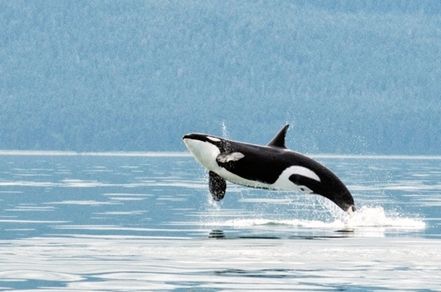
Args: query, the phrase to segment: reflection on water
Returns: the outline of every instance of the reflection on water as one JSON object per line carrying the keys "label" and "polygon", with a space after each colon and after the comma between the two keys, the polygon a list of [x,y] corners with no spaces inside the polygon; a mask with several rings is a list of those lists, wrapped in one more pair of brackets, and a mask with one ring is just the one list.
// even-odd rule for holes
{"label": "reflection on water", "polygon": [[208,237],[211,238],[220,239],[224,239],[225,237],[224,231],[223,230],[219,230],[215,229],[216,230],[211,230]]}
{"label": "reflection on water", "polygon": [[3,256],[0,268],[0,285],[4,287],[54,289],[96,291],[126,291],[162,289],[204,289],[247,290],[252,289],[267,290],[271,289],[298,290],[373,290],[404,289],[411,290],[426,289],[437,290],[441,284],[441,255],[438,241],[419,238],[325,238],[314,240],[296,239],[235,238],[231,239],[189,239],[151,238],[131,236],[86,236],[72,235],[64,237],[45,237],[14,240],[0,244],[0,252]]}
{"label": "reflection on water", "polygon": [[218,203],[212,201],[207,189],[207,178],[202,169],[191,157],[177,154],[125,155],[78,155],[74,153],[50,155],[32,153],[24,156],[14,152],[0,157],[0,289],[51,289],[99,291],[195,288],[206,289],[285,289],[289,290],[364,289],[399,289],[397,282],[409,289],[437,289],[441,284],[440,258],[441,252],[441,195],[441,159],[398,157],[317,157],[339,175],[353,193],[359,211],[349,216],[322,197],[242,188],[230,184],[224,200]]}

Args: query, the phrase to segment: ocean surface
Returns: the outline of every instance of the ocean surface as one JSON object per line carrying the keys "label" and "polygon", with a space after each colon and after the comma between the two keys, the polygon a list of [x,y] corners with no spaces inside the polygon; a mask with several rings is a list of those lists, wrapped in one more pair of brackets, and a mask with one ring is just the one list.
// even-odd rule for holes
{"label": "ocean surface", "polygon": [[358,210],[351,216],[346,215],[326,199],[313,195],[250,189],[229,184],[223,202],[215,203],[208,192],[206,172],[191,157],[182,153],[114,153],[26,152],[2,151],[0,155],[0,290],[80,291],[223,290],[302,290],[326,291],[331,290],[382,290],[441,291],[441,157],[353,156],[311,155],[335,172],[345,183],[353,194]]}

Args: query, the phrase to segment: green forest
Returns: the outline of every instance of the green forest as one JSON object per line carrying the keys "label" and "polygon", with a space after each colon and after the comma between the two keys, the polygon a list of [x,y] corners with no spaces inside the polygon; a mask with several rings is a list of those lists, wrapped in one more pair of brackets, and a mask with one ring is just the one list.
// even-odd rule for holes
{"label": "green forest", "polygon": [[285,122],[292,124],[286,141],[291,149],[311,153],[404,154],[441,154],[441,2],[437,1],[0,1],[0,149],[99,151],[184,151],[181,137],[188,132],[204,132],[224,136],[224,124],[231,139],[265,144]]}

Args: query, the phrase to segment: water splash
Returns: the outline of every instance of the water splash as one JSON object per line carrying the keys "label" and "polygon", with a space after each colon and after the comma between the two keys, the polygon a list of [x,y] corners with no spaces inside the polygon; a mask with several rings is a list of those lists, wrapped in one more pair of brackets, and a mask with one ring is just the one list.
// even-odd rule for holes
{"label": "water splash", "polygon": [[352,214],[348,214],[341,212],[335,215],[334,220],[323,220],[323,218],[311,219],[278,219],[257,217],[253,218],[243,218],[231,219],[220,222],[210,222],[210,226],[220,226],[236,228],[247,228],[255,226],[287,226],[301,228],[331,229],[336,230],[349,230],[353,231],[370,229],[375,228],[380,231],[393,230],[420,230],[425,229],[426,225],[422,219],[406,217],[399,214],[389,214],[380,206],[372,207],[364,206]]}
{"label": "water splash", "polygon": [[420,218],[416,218],[404,217],[397,213],[393,214],[387,214],[383,207],[379,206],[375,207],[370,207],[364,206],[357,211],[352,214],[347,216],[343,221],[345,227],[353,228],[362,227],[381,227],[397,229],[424,229],[426,226],[425,222]]}
{"label": "water splash", "polygon": [[221,212],[222,201],[215,201],[212,197],[211,193],[208,191],[207,190],[207,194],[206,199],[207,197],[206,205],[210,208],[206,209],[209,210],[213,212],[218,213],[220,210]]}
{"label": "water splash", "polygon": [[222,137],[225,138],[229,138],[229,133],[227,129],[227,127],[225,121],[222,121],[221,125],[222,133]]}

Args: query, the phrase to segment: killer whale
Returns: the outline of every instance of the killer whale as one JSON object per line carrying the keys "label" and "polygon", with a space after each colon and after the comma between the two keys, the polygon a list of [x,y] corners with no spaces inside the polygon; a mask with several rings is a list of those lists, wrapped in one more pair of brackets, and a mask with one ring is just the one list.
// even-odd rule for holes
{"label": "killer whale", "polygon": [[209,171],[209,190],[214,200],[223,200],[226,190],[226,181],[244,186],[274,190],[289,191],[299,191],[304,193],[321,195],[329,199],[344,211],[349,212],[355,211],[354,201],[350,192],[341,180],[330,170],[318,162],[300,153],[287,149],[285,145],[285,138],[289,125],[285,125],[267,145],[258,145],[229,140],[223,138],[205,134],[195,133],[184,135],[183,140],[185,145],[199,163]]}

